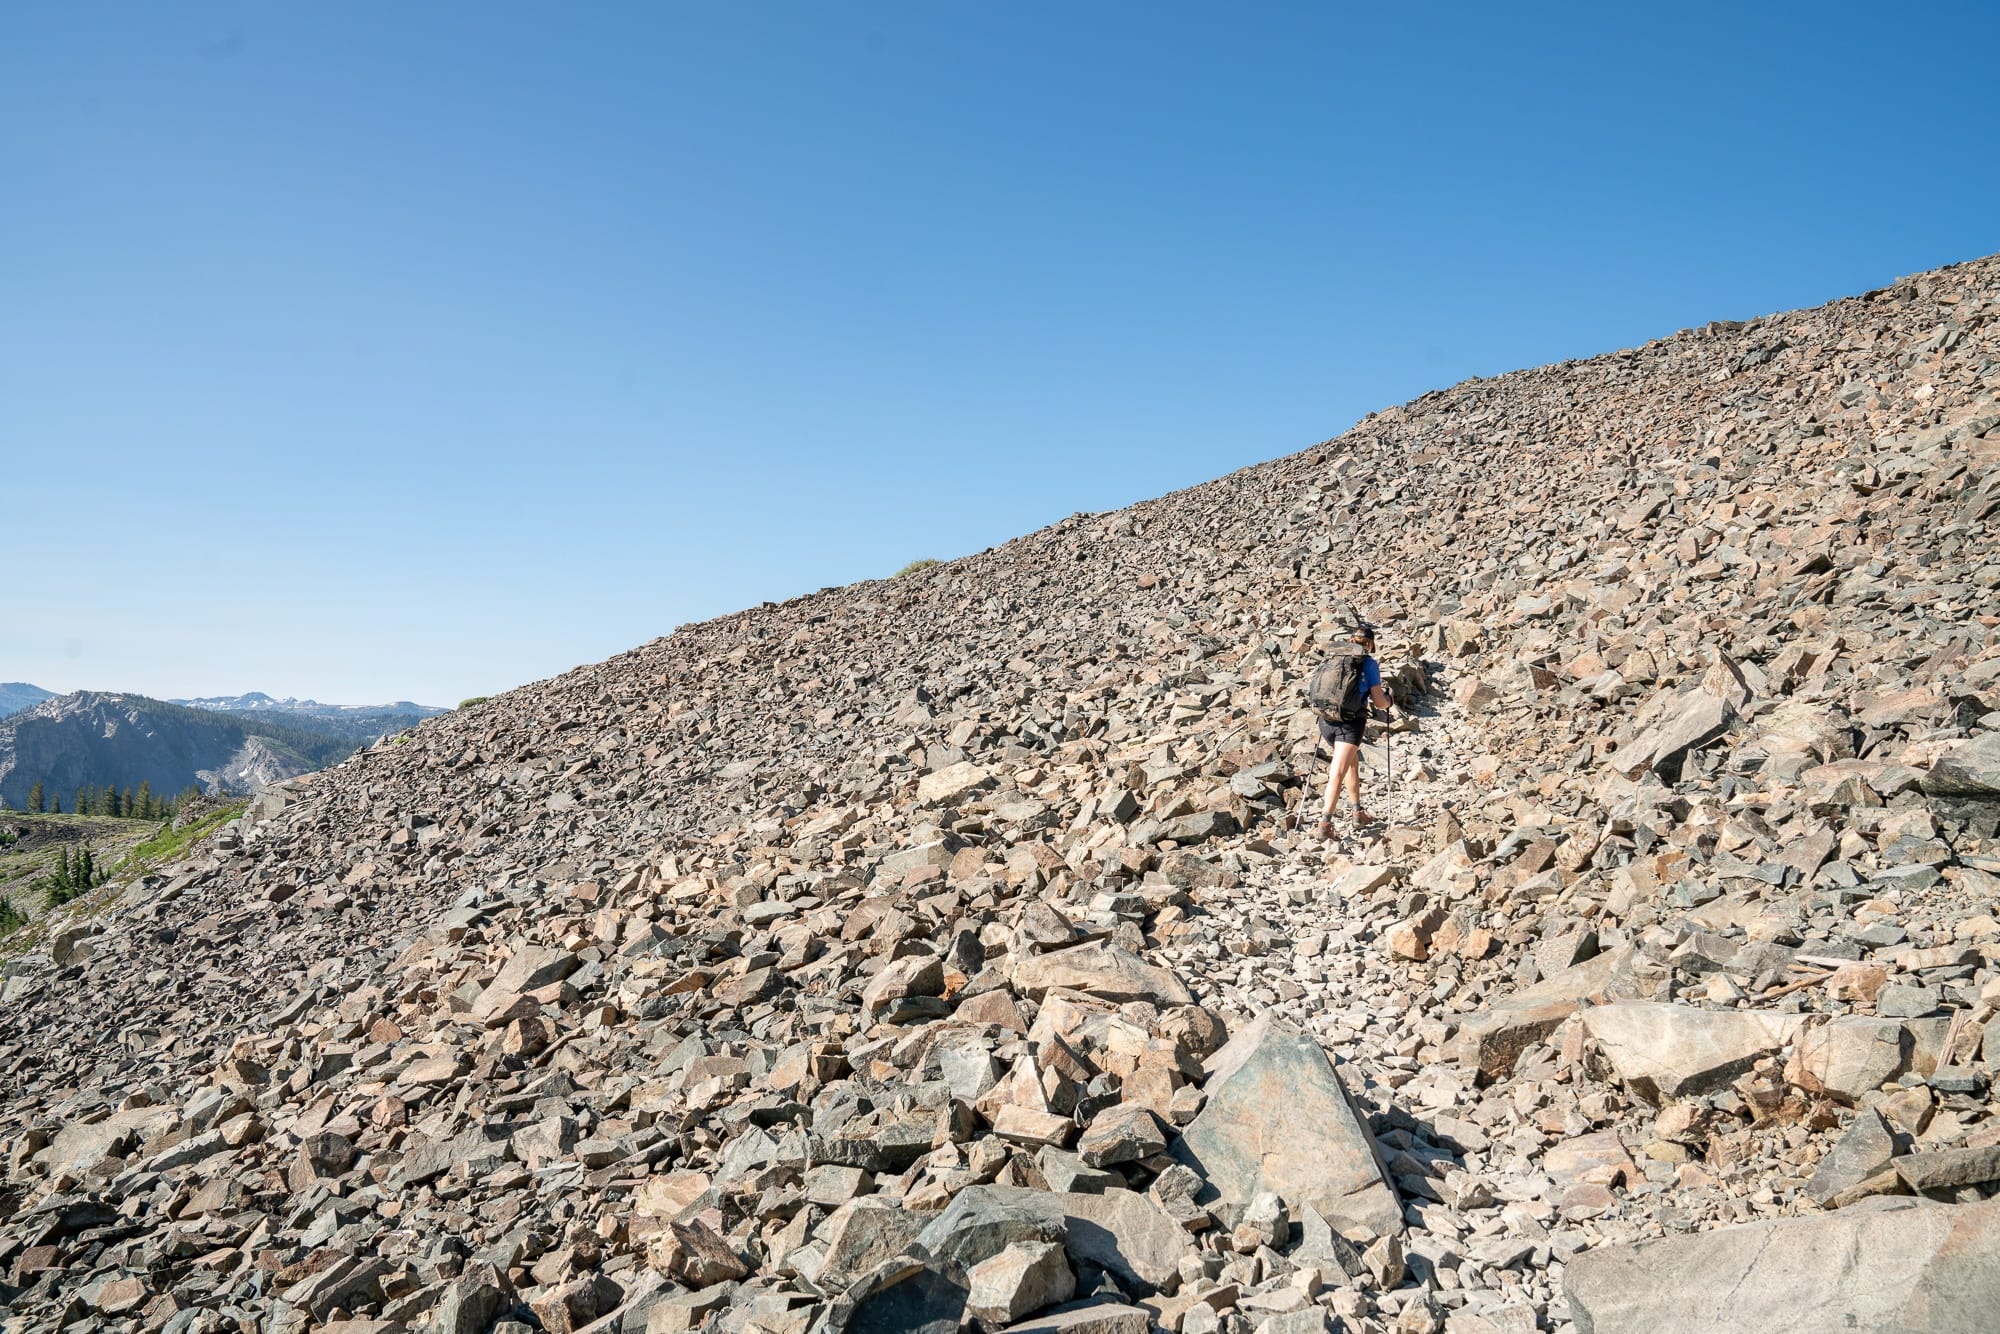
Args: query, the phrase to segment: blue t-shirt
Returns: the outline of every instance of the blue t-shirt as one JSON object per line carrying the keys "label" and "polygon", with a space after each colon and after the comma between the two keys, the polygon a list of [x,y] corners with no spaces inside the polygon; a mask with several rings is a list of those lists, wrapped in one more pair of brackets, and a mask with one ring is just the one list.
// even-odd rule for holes
{"label": "blue t-shirt", "polygon": [[1359,685],[1364,703],[1368,698],[1370,692],[1381,685],[1381,675],[1378,663],[1372,656],[1364,657],[1360,672]]}

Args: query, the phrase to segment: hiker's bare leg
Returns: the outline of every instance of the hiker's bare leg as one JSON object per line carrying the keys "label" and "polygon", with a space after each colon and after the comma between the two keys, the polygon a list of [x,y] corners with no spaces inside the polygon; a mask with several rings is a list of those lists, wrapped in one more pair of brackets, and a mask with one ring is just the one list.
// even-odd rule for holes
{"label": "hiker's bare leg", "polygon": [[1358,746],[1348,746],[1346,758],[1346,776],[1348,789],[1352,799],[1356,824],[1368,824],[1371,818],[1362,806],[1359,776],[1359,761],[1360,755]]}
{"label": "hiker's bare leg", "polygon": [[1345,757],[1352,753],[1353,748],[1345,743],[1336,742],[1333,746],[1333,752],[1319,822],[1320,837],[1327,837],[1331,835],[1330,821],[1338,796]]}
{"label": "hiker's bare leg", "polygon": [[1345,742],[1335,742],[1333,749],[1330,776],[1323,814],[1330,818],[1338,804],[1338,800],[1344,777],[1354,764],[1356,757],[1355,747]]}
{"label": "hiker's bare leg", "polygon": [[1330,777],[1324,811],[1324,818],[1330,818],[1337,805],[1343,783],[1358,765],[1358,749],[1348,742],[1335,742]]}

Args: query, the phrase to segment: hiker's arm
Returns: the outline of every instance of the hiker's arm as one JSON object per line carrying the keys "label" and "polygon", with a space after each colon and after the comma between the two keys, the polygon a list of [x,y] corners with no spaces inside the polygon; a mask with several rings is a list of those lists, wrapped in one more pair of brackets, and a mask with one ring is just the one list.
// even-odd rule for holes
{"label": "hiker's arm", "polygon": [[1371,690],[1369,695],[1370,703],[1379,709],[1387,711],[1393,707],[1393,698],[1383,685],[1377,685]]}

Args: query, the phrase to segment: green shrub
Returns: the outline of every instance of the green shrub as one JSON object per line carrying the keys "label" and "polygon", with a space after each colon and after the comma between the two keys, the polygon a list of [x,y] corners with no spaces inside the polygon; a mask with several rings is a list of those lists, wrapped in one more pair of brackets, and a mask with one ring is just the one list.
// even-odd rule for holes
{"label": "green shrub", "polygon": [[241,814],[248,802],[238,801],[199,814],[180,827],[165,825],[150,839],[132,850],[126,864],[149,868],[174,859],[199,839]]}
{"label": "green shrub", "polygon": [[911,562],[900,569],[892,577],[899,577],[941,565],[943,561],[933,558],[922,558]]}
{"label": "green shrub", "polygon": [[457,707],[462,709],[486,702],[489,696],[474,696],[462,699]]}
{"label": "green shrub", "polygon": [[29,919],[16,907],[11,898],[0,895],[0,934],[10,933],[22,926],[26,925]]}

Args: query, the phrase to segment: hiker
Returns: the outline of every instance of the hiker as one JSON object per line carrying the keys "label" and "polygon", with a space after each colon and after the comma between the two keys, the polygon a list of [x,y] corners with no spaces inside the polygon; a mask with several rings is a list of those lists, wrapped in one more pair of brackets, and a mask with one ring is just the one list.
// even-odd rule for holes
{"label": "hiker", "polygon": [[1332,838],[1332,816],[1344,780],[1352,797],[1356,827],[1372,824],[1373,819],[1362,806],[1359,775],[1360,748],[1371,705],[1386,714],[1394,702],[1382,684],[1379,666],[1373,655],[1376,645],[1374,628],[1364,622],[1354,625],[1349,644],[1342,647],[1314,673],[1307,695],[1318,716],[1319,738],[1331,751],[1330,775],[1317,832],[1320,839]]}

